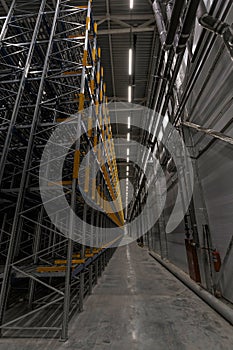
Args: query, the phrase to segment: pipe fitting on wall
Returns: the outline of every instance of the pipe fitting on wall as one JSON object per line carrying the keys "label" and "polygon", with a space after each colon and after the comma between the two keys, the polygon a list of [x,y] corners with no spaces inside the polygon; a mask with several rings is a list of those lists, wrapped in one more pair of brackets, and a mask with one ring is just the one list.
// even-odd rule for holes
{"label": "pipe fitting on wall", "polygon": [[207,13],[204,13],[199,19],[199,23],[205,28],[215,33],[216,34],[223,36],[223,35],[225,32],[229,27],[229,26],[227,23],[223,22],[220,20],[211,16]]}
{"label": "pipe fitting on wall", "polygon": [[176,49],[176,53],[179,54],[183,52],[185,50],[187,42],[188,42],[191,32],[193,28],[197,12],[200,1],[201,0],[192,0],[189,5],[189,6],[187,10],[182,29],[179,39],[178,45]]}
{"label": "pipe fitting on wall", "polygon": [[198,20],[201,26],[206,29],[213,32],[214,33],[223,37],[224,42],[227,47],[232,59],[233,59],[233,27],[227,23],[208,14],[204,3],[203,0],[201,0],[198,9],[197,14]]}

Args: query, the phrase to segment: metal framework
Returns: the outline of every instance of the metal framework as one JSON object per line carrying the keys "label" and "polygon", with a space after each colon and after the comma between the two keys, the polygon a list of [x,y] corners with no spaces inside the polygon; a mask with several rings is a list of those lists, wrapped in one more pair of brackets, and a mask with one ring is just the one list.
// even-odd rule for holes
{"label": "metal framework", "polygon": [[[62,182],[67,200],[75,213],[82,217],[84,224],[82,228],[85,235],[85,221],[100,227],[110,227],[121,226],[124,220],[121,204],[118,176],[111,131],[110,120],[106,106],[107,100],[101,61],[101,51],[97,42],[97,25],[92,19],[91,1],[80,1],[77,7],[76,1],[60,0],[56,1],[56,6],[49,0],[33,0],[33,13],[27,10],[28,1],[13,1],[6,17],[1,17],[0,52],[0,130],[1,166],[0,174],[1,192],[1,219],[0,244],[1,274],[0,321],[1,335],[16,335],[43,336],[58,335],[63,340],[67,340],[69,320],[76,310],[82,311],[84,297],[90,292],[114,250],[107,237],[100,237],[89,247],[73,241],[62,234],[51,221],[42,204],[39,188],[39,168],[42,152],[55,127],[69,118],[79,112],[78,127],[82,132],[82,137],[74,143],[67,155]],[[97,201],[94,194],[97,186],[101,200],[95,205],[103,210],[99,213],[85,203],[81,195],[78,177],[79,165],[86,154],[105,141],[105,143],[96,154],[97,165],[103,161],[97,180],[91,182],[89,165],[85,171],[84,192],[92,196],[92,201]],[[103,199],[113,200],[118,197],[118,209],[116,214],[108,214]],[[12,312],[12,304],[17,305],[20,285],[26,298],[19,308],[19,312]],[[55,215],[57,220],[64,220],[73,231],[73,217],[63,218],[58,211]],[[83,111],[88,107],[93,107],[88,117]],[[53,191],[53,184],[48,183],[46,191]],[[93,247],[95,242],[99,249]],[[60,161],[55,157],[52,161]],[[70,135],[64,135],[64,140]]]}
{"label": "metal framework", "polygon": [[[219,275],[214,267],[211,253],[215,248],[215,237],[211,231],[205,197],[199,171],[199,158],[214,144],[220,147],[222,143],[229,147],[232,145],[231,128],[233,119],[228,117],[227,112],[232,106],[232,95],[225,101],[218,100],[222,110],[216,116],[213,110],[206,116],[200,111],[206,107],[204,99],[211,100],[209,96],[211,89],[209,83],[216,80],[217,72],[224,68],[225,60],[229,62],[232,57],[232,51],[229,47],[229,38],[232,34],[232,27],[225,21],[232,12],[232,4],[228,3],[225,4],[214,2],[208,12],[203,1],[196,0],[184,3],[177,1],[169,1],[165,2],[158,0],[152,2],[160,41],[154,49],[150,73],[151,78],[148,84],[148,93],[147,106],[154,110],[157,120],[152,122],[152,135],[144,135],[144,141],[156,155],[166,175],[167,181],[168,208],[164,210],[157,223],[145,236],[144,240],[151,250],[158,252],[165,259],[174,258],[167,245],[173,246],[173,238],[166,235],[166,219],[169,217],[176,193],[180,169],[177,169],[171,156],[164,145],[159,142],[153,137],[154,129],[154,123],[162,131],[164,117],[177,128],[187,147],[192,159],[195,181],[193,195],[189,208],[183,220],[183,234],[186,239],[194,248],[199,263],[201,284],[212,294],[221,294],[221,283],[224,284],[222,276],[226,270],[226,265],[233,243],[230,241]],[[134,219],[140,212],[147,197],[146,184],[142,176],[137,176],[135,200],[131,202],[128,212],[130,220]],[[196,32],[195,19],[207,30]],[[228,70],[225,85],[229,87],[233,80],[228,75],[232,70]],[[186,197],[188,185],[181,189],[182,199]],[[179,236],[180,225],[174,232],[174,236],[179,240],[182,235]],[[194,34],[198,39],[196,43],[191,39]],[[224,92],[219,91],[217,96],[224,96]],[[219,122],[222,130],[217,130]],[[142,156],[146,158],[147,151]],[[192,121],[199,118],[197,123]],[[224,82],[224,76],[220,82]],[[210,103],[216,105],[215,101]]]}

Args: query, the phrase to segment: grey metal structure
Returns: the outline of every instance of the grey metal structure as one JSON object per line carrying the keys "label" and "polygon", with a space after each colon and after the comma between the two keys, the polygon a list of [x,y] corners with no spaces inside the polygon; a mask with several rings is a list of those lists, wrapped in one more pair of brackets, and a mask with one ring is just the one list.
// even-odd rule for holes
{"label": "grey metal structure", "polygon": [[[192,157],[195,174],[195,184],[192,202],[186,216],[183,221],[174,231],[161,238],[161,228],[158,224],[148,235],[147,239],[150,249],[155,251],[164,257],[161,244],[166,243],[168,248],[166,258],[183,270],[188,273],[189,269],[187,261],[184,237],[191,238],[196,246],[201,276],[201,285],[210,292],[221,296],[229,302],[233,302],[232,285],[232,251],[231,247],[232,235],[232,221],[229,209],[231,205],[232,179],[232,120],[231,116],[232,106],[232,94],[233,78],[232,53],[226,40],[227,36],[232,38],[232,31],[233,7],[231,2],[209,1],[188,2],[186,8],[180,9],[181,2],[170,2],[154,1],[162,10],[155,12],[157,27],[163,25],[167,30],[164,35],[160,37],[163,48],[154,81],[154,92],[151,96],[151,106],[157,110],[161,117],[167,113],[171,122],[175,125],[182,135]],[[162,151],[164,172],[166,171],[168,182],[168,193],[167,202],[164,212],[165,219],[167,223],[177,192],[177,172],[171,159]],[[219,251],[223,262],[220,272],[216,272],[213,264],[212,253],[215,249]],[[169,4],[174,5],[169,26],[166,13],[170,12]],[[171,46],[168,42],[172,31],[174,40]],[[181,35],[176,38],[179,26]],[[178,18],[183,12],[183,20]]]}
{"label": "grey metal structure", "polygon": [[[78,7],[74,1],[54,1],[33,1],[32,7],[28,8],[28,1],[13,1],[6,16],[1,17],[2,28],[0,49],[1,53],[0,63],[1,69],[0,89],[1,107],[1,213],[4,219],[1,228],[1,273],[0,320],[1,336],[18,331],[21,336],[26,334],[32,336],[57,334],[64,341],[68,336],[68,323],[75,310],[82,310],[84,297],[91,291],[114,249],[107,246],[104,238],[98,237],[103,249],[82,246],[63,235],[50,220],[43,207],[39,191],[39,165],[44,146],[57,124],[89,106],[96,105],[95,114],[91,120],[79,120],[77,127],[84,131],[84,135],[68,153],[64,176],[65,192],[72,209],[79,215],[85,215],[84,220],[101,225],[115,226],[122,218],[117,214],[111,217],[103,212],[96,215],[93,209],[83,204],[79,188],[77,172],[79,162],[88,149],[105,138],[110,138],[110,123],[102,107],[106,104],[105,88],[101,63],[101,52],[97,42],[97,27],[93,20],[90,1],[81,1]],[[105,171],[99,174],[101,190],[105,196],[112,196],[117,182],[117,165],[107,163]],[[20,295],[26,291],[26,297],[18,312],[11,314],[11,303],[19,303]],[[74,229],[71,217],[64,219],[69,222],[70,232]],[[47,184],[47,191],[53,191],[53,184]],[[107,149],[100,155],[107,158]],[[18,295],[17,290],[23,286]],[[56,220],[60,220],[58,212]],[[107,125],[108,133],[104,129]],[[103,123],[99,123],[100,117]]]}

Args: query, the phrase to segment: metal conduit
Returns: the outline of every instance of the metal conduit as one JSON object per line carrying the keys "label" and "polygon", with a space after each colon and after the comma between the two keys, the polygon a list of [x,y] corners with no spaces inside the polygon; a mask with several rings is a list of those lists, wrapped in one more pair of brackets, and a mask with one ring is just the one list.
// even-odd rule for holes
{"label": "metal conduit", "polygon": [[191,280],[184,272],[180,270],[172,264],[171,263],[160,258],[160,256],[155,253],[151,251],[148,253],[155,259],[164,267],[190,289],[204,301],[217,312],[223,317],[232,325],[233,325],[233,309],[229,307],[220,300],[208,292],[199,285]]}
{"label": "metal conduit", "polygon": [[[195,18],[195,14],[196,14],[199,3],[200,0],[196,0],[191,2],[187,10],[182,29],[179,39],[178,44],[176,48],[176,52],[178,55],[171,81],[170,81],[168,89],[163,106],[162,105],[161,115],[165,115],[168,105],[170,99],[170,95],[174,86],[176,80],[181,66],[186,46],[188,41],[194,24]],[[162,96],[159,98],[162,99],[165,91],[165,89],[161,90]],[[159,105],[156,109],[159,113],[160,107],[158,111],[158,109]]]}
{"label": "metal conduit", "polygon": [[[203,45],[203,49],[197,53],[197,56],[194,52],[193,62],[196,63],[195,65],[188,81],[184,92],[178,109],[174,118],[174,124],[176,124],[180,117],[186,103],[188,99],[197,80],[200,73],[203,68],[203,65],[216,39],[215,35],[209,43],[209,45]],[[229,3],[227,8],[222,16],[222,22],[226,16],[231,5],[230,3]],[[199,15],[205,11],[202,3],[198,10]],[[207,41],[209,38],[210,40],[211,33],[209,33]],[[213,5],[214,9],[216,5],[216,1]],[[211,7],[210,13],[212,14],[213,11]],[[220,13],[218,11],[217,16],[220,16]],[[201,36],[201,40],[200,44],[203,40]]]}
{"label": "metal conduit", "polygon": [[[165,91],[166,87],[166,81],[161,84],[162,75],[162,71],[164,62],[165,54],[164,50],[170,50],[173,44],[175,36],[176,35],[178,26],[180,22],[180,17],[184,6],[183,2],[176,0],[173,6],[172,10],[171,17],[167,33],[162,36],[161,39],[162,49],[160,53],[160,56],[158,60],[159,64],[155,75],[155,85],[153,91],[154,96],[152,102],[152,106],[157,106],[157,98],[159,91]],[[160,17],[162,16],[161,11],[155,11],[159,5],[158,1],[154,0],[153,6],[155,13],[156,22],[158,27],[158,32],[163,32],[163,28],[165,27],[163,19]],[[167,62],[167,66],[165,67],[164,74],[165,78],[169,76],[171,68],[173,62],[174,54],[173,52],[169,52],[169,58]],[[159,101],[159,105],[161,104],[162,98],[160,97]],[[165,43],[163,42],[165,35],[166,37]],[[155,109],[158,110],[158,108]]]}

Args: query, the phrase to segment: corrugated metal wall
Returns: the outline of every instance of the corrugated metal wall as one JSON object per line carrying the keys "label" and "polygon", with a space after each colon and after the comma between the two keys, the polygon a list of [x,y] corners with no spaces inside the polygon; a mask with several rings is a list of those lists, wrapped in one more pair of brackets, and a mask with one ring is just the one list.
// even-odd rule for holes
{"label": "corrugated metal wall", "polygon": [[[223,260],[233,234],[233,146],[224,142],[198,132],[190,131],[194,141],[196,154],[199,155],[197,161],[197,166],[200,180],[203,191],[204,199],[207,209],[213,246],[218,249]],[[233,127],[232,123],[233,115],[233,63],[221,37],[218,37],[212,48],[186,106],[188,120],[205,127],[210,128],[233,137]],[[185,236],[184,223],[182,222],[173,233],[167,234],[168,250],[168,256],[169,260],[182,269],[187,272],[187,262],[184,242]],[[224,297],[233,303],[233,250],[232,250],[221,278],[221,290]],[[168,192],[167,202],[165,212],[166,217],[168,217],[176,195],[176,186],[174,185]],[[199,219],[202,208],[198,199],[199,193],[194,193],[197,216]],[[233,19],[233,8],[226,18],[227,23],[232,23]],[[201,225],[199,227],[199,236],[202,236]],[[196,28],[196,35],[200,34],[199,28]],[[157,244],[155,248],[159,252],[159,245]]]}

